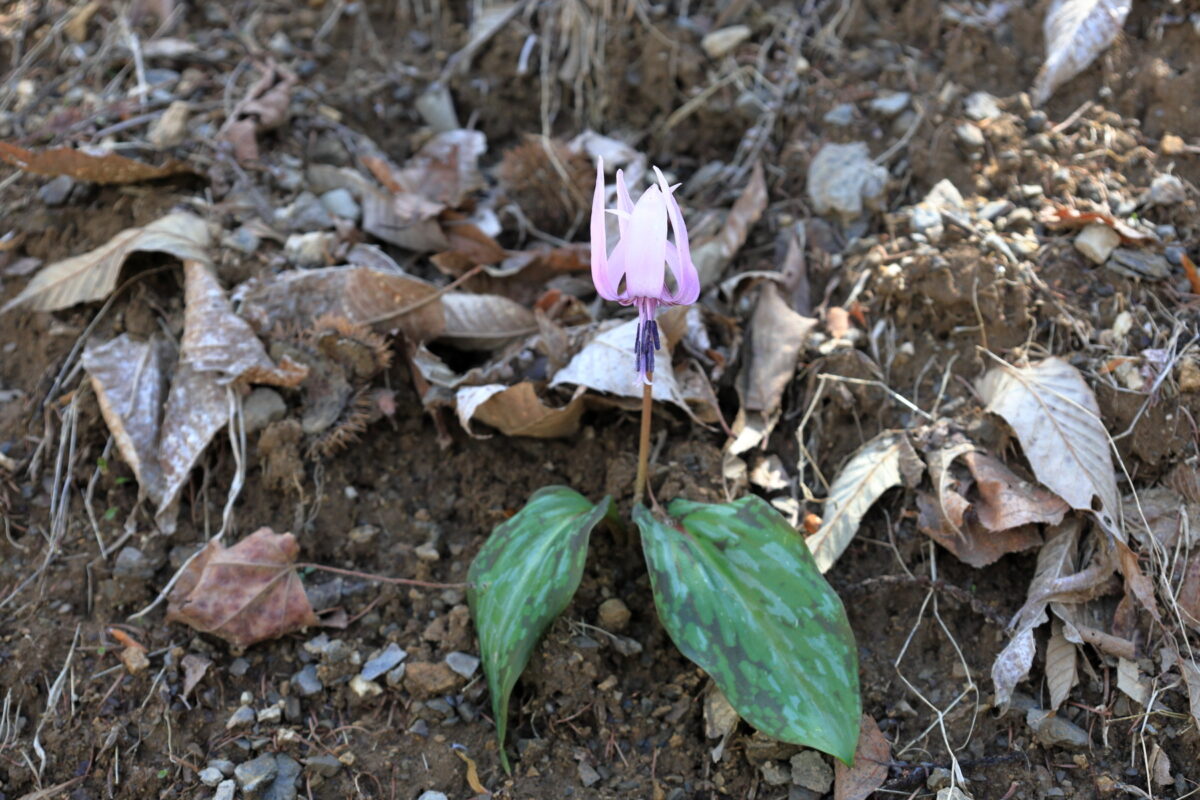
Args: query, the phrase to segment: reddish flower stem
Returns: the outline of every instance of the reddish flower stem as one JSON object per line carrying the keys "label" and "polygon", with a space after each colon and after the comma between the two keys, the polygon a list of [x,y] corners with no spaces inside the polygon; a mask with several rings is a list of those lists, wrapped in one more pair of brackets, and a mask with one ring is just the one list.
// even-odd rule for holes
{"label": "reddish flower stem", "polygon": [[642,410],[640,434],[638,463],[635,482],[633,502],[635,506],[641,503],[646,488],[650,450],[650,439],[652,408],[652,389],[653,373],[647,373],[647,379],[643,386]]}

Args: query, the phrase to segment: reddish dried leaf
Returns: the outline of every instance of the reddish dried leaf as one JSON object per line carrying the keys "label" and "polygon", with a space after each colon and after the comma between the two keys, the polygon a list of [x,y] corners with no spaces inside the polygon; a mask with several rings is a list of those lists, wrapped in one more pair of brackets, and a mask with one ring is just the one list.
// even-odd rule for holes
{"label": "reddish dried leaf", "polygon": [[108,153],[96,155],[70,148],[57,148],[40,151],[33,151],[5,142],[0,142],[0,160],[28,173],[51,176],[65,175],[77,180],[101,184],[124,184],[159,179],[175,175],[194,172],[190,166],[177,160],[172,160],[160,166],[156,166],[137,161],[114,153]]}
{"label": "reddish dried leaf", "polygon": [[1186,276],[1191,288],[1192,294],[1200,294],[1200,273],[1195,265],[1186,253],[1181,253],[1181,262]]}
{"label": "reddish dried leaf", "polygon": [[1051,491],[1021,479],[998,460],[975,450],[964,455],[964,460],[976,481],[979,497],[975,503],[975,511],[980,523],[990,531],[1002,531],[1031,523],[1059,524],[1070,507],[1067,503]]}
{"label": "reddish dried leaf", "polygon": [[880,788],[887,777],[891,751],[889,742],[883,735],[874,719],[868,714],[863,714],[860,725],[860,734],[854,757],[853,766],[848,767],[839,761],[835,761],[835,800],[863,800]]}
{"label": "reddish dried leaf", "polygon": [[169,597],[167,620],[184,623],[200,631],[213,634],[241,648],[319,623],[293,565],[298,553],[298,546],[292,533],[277,534],[269,528],[261,528],[232,547],[224,548],[218,540],[211,541],[187,568]]}
{"label": "reddish dried leaf", "polygon": [[[1035,525],[1026,525],[998,532],[991,532],[970,518],[965,518],[960,531],[956,531],[949,521],[943,517],[936,501],[931,495],[920,493],[917,498],[919,514],[918,528],[952,553],[961,561],[978,568],[991,564],[1006,554],[1030,549],[1042,544],[1042,538]],[[943,499],[949,507],[956,493],[947,492]]]}
{"label": "reddish dried leaf", "polygon": [[1044,208],[1039,215],[1039,221],[1051,227],[1077,229],[1093,223],[1101,223],[1113,229],[1121,238],[1123,243],[1131,245],[1148,244],[1152,239],[1149,233],[1138,230],[1110,214],[1098,211],[1082,211],[1055,203],[1051,206]]}

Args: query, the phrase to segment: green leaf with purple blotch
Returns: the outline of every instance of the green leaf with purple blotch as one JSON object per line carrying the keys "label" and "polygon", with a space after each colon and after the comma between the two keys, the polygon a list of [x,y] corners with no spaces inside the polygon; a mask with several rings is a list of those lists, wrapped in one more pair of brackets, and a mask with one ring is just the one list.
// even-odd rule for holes
{"label": "green leaf with purple blotch", "polygon": [[538,490],[515,516],[496,527],[472,563],[468,575],[468,600],[480,643],[482,663],[488,682],[503,767],[510,771],[504,748],[510,694],[543,632],[568,605],[581,581],[591,529],[610,511],[611,499],[607,496],[597,505],[568,487],[554,486]]}
{"label": "green leaf with purple blotch", "polygon": [[742,718],[772,738],[822,750],[850,764],[855,753],[861,715],[856,646],[842,603],[818,570],[802,538],[767,502],[753,495],[727,504],[706,504],[677,500],[668,506],[672,519],[658,519],[642,506],[635,507],[633,517],[640,530],[658,613],[669,635],[683,654],[707,672]]}

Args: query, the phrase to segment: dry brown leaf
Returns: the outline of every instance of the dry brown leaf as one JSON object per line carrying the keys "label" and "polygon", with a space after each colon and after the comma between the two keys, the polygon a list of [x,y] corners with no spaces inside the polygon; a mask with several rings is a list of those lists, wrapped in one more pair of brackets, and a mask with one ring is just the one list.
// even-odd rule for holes
{"label": "dry brown leaf", "polygon": [[85,349],[81,360],[88,373],[106,424],[113,436],[122,459],[130,466],[142,492],[156,504],[162,499],[163,476],[158,458],[158,444],[163,403],[167,395],[168,372],[172,359],[167,343],[157,336],[146,342],[135,341],[125,333],[106,343]]}
{"label": "dry brown leaf", "polygon": [[980,523],[990,531],[1002,531],[1032,523],[1046,523],[1055,525],[1061,522],[1069,507],[1066,502],[1052,492],[1021,479],[998,460],[979,451],[965,454],[964,461],[974,477],[979,499],[974,503],[975,512]]}
{"label": "dry brown leaf", "polygon": [[1181,545],[1189,549],[1193,547],[1200,536],[1200,502],[1188,502],[1179,492],[1167,485],[1163,485],[1139,491],[1135,497],[1126,498],[1123,507],[1126,528],[1138,542],[1146,546],[1158,546],[1167,551],[1174,551],[1181,534],[1187,534]]}
{"label": "dry brown leaf", "polygon": [[445,325],[438,338],[464,350],[496,350],[521,337],[538,332],[539,328],[535,315],[531,310],[507,298],[496,295],[473,294],[460,292],[449,292],[441,297],[445,315]]}
{"label": "dry brown leaf", "polygon": [[1125,539],[1119,524],[1121,506],[1108,436],[1094,394],[1077,369],[1059,358],[1050,358],[1023,368],[1006,364],[989,371],[979,383],[980,394],[987,404],[986,410],[1000,415],[1014,431],[1038,480],[1076,509],[1095,512],[1103,527],[1118,540]]}
{"label": "dry brown leaf", "polygon": [[246,383],[261,383],[293,388],[299,385],[307,375],[309,369],[286,358],[277,367],[267,354],[263,345],[247,322],[235,314],[211,267],[206,263],[185,259],[185,327],[180,357],[198,371],[216,373],[221,384],[240,380]]}
{"label": "dry brown leaf", "polygon": [[163,418],[159,443],[159,461],[163,476],[162,490],[155,517],[158,528],[166,534],[174,533],[178,497],[191,470],[215,435],[228,422],[232,388],[221,386],[217,373],[199,371],[181,357],[172,381]]}
{"label": "dry brown leaf", "polygon": [[276,534],[269,528],[262,528],[228,549],[217,540],[212,540],[184,571],[169,597],[167,620],[186,624],[200,631],[213,634],[241,649],[267,639],[276,638],[298,629],[319,624],[293,565],[299,549],[291,533]]}
{"label": "dry brown leaf", "polygon": [[1156,621],[1162,622],[1156,599],[1153,581],[1142,572],[1138,563],[1138,556],[1122,541],[1117,540],[1112,542],[1117,554],[1116,565],[1124,578],[1127,591],[1131,592]]}
{"label": "dry brown leaf", "polygon": [[951,487],[953,476],[951,466],[958,457],[975,450],[974,444],[966,441],[957,441],[948,444],[940,449],[928,454],[926,458],[930,478],[934,488],[934,495],[942,520],[947,523],[955,534],[961,536],[965,514],[971,506],[961,492]]}
{"label": "dry brown leaf", "polygon": [[1200,632],[1200,551],[1192,553],[1188,561],[1176,600],[1176,602],[1184,622],[1196,630]]}
{"label": "dry brown leaf", "polygon": [[1200,667],[1189,656],[1182,656],[1179,663],[1181,673],[1184,679],[1189,701],[1190,712],[1196,724],[1200,727]]}
{"label": "dry brown leaf", "polygon": [[438,220],[438,216],[443,209],[441,204],[434,203],[415,193],[388,194],[372,190],[363,197],[363,230],[381,240],[418,253],[449,250],[450,244]]}
{"label": "dry brown leaf", "polygon": [[808,333],[815,327],[817,321],[803,316],[792,310],[781,297],[774,282],[764,282],[749,326],[745,365],[741,372],[744,408],[771,416],[778,411],[783,392],[794,376],[796,364]]}
{"label": "dry brown leaf", "polygon": [[484,186],[483,177],[478,166],[478,160],[487,150],[486,136],[480,131],[458,129],[438,134],[428,141],[395,175],[396,180],[406,191],[418,194],[430,201],[454,208],[458,207],[468,194]]}
{"label": "dry brown leaf", "polygon": [[709,239],[692,243],[693,258],[702,286],[708,286],[716,282],[730,262],[744,244],[751,229],[765,211],[768,201],[768,194],[761,162],[756,162],[747,185],[733,205],[720,232]]}
{"label": "dry brown leaf", "polygon": [[445,321],[443,306],[433,285],[408,275],[363,267],[329,267],[320,269],[287,271],[246,289],[240,312],[260,333],[270,331],[277,325],[310,325],[323,315],[334,314],[355,323],[372,325],[380,330],[398,329],[413,341],[425,341],[437,337],[443,329]]}
{"label": "dry brown leaf", "polygon": [[253,84],[239,103],[218,135],[219,140],[229,142],[238,162],[256,161],[259,156],[257,137],[259,132],[281,126],[287,121],[292,91],[298,80],[295,74],[272,63],[267,66],[259,80]]}
{"label": "dry brown leaf", "polygon": [[115,287],[122,265],[131,254],[138,252],[165,252],[180,259],[207,260],[210,237],[207,224],[197,216],[187,213],[175,213],[159,219],[142,228],[130,228],[119,233],[103,245],[87,253],[50,264],[38,272],[21,293],[0,309],[0,314],[21,305],[37,311],[54,311],[80,303],[102,300],[107,297]]}
{"label": "dry brown leaf", "polygon": [[[948,519],[943,516],[937,500],[931,496],[923,493],[918,495],[917,501],[919,513],[918,526],[921,531],[947,549],[961,561],[977,568],[989,565],[1008,553],[1019,552],[1042,545],[1042,538],[1035,525],[1024,525],[1006,530],[994,532],[987,529],[972,519],[964,517],[969,503],[956,492],[948,491],[942,496],[942,505],[952,516]],[[957,528],[952,523],[953,519],[961,520]]]}
{"label": "dry brown leaf", "polygon": [[181,174],[190,174],[194,172],[190,166],[177,160],[171,160],[160,166],[156,166],[137,161],[115,153],[91,153],[71,148],[57,148],[39,151],[32,151],[7,142],[0,142],[0,160],[27,173],[51,176],[66,175],[76,180],[101,184],[123,184],[154,180]]}
{"label": "dry brown leaf", "polygon": [[864,800],[881,787],[888,776],[889,764],[891,760],[891,747],[872,716],[864,713],[860,723],[860,734],[852,765],[848,767],[839,761],[835,761],[835,777],[834,800]]}
{"label": "dry brown leaf", "polygon": [[583,389],[577,389],[570,401],[560,409],[546,406],[539,397],[532,383],[526,381],[510,387],[498,384],[460,388],[455,395],[458,417],[465,430],[472,435],[479,437],[469,425],[473,419],[495,428],[505,435],[539,438],[555,438],[573,435],[578,430],[580,418],[584,410]]}
{"label": "dry brown leaf", "polygon": [[1052,633],[1047,645],[1046,654],[1046,677],[1050,700],[1050,710],[1057,710],[1069,695],[1072,688],[1077,684],[1076,653],[1076,645],[1065,638],[1063,631],[1063,621],[1053,620]]}

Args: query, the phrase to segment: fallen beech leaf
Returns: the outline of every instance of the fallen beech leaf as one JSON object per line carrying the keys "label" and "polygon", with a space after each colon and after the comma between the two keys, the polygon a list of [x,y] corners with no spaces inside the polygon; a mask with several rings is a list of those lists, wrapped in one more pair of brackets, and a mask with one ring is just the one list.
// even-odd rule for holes
{"label": "fallen beech leaf", "polygon": [[397,182],[408,191],[419,194],[428,200],[454,208],[461,204],[466,195],[482,187],[484,183],[478,164],[479,157],[487,151],[487,137],[480,131],[460,129],[439,133],[423,145],[420,149],[396,174]]}
{"label": "fallen beech leaf", "polygon": [[526,381],[510,387],[500,384],[464,387],[457,390],[456,399],[458,417],[465,430],[473,436],[484,438],[472,430],[470,424],[473,419],[495,428],[505,435],[539,438],[555,438],[573,435],[578,429],[584,406],[582,388],[577,389],[570,401],[560,409],[546,406],[538,396],[532,383]]}
{"label": "fallen beech leaf", "polygon": [[166,341],[157,336],[146,342],[135,341],[126,333],[106,343],[85,349],[81,359],[90,379],[106,424],[113,436],[122,459],[130,466],[141,491],[156,504],[161,500],[163,479],[161,467],[158,460],[158,443],[163,403],[167,395],[168,370],[172,360]]}
{"label": "fallen beech leaf", "polygon": [[1070,506],[1054,493],[1021,479],[995,458],[976,451],[965,454],[964,461],[974,478],[979,498],[974,504],[975,513],[980,523],[990,531],[1003,531],[1031,523],[1046,523],[1055,525],[1061,522]]}
{"label": "fallen beech leaf", "polygon": [[1063,622],[1054,619],[1052,626],[1052,633],[1046,647],[1046,665],[1045,670],[1050,699],[1050,710],[1057,710],[1069,695],[1070,691],[1077,683],[1076,654],[1076,645],[1066,639],[1063,633]]}
{"label": "fallen beech leaf", "polygon": [[747,362],[740,375],[743,385],[743,407],[749,410],[762,412],[769,417],[777,412],[784,391],[793,378],[797,361],[807,335],[817,325],[817,320],[805,317],[792,310],[781,297],[775,283],[768,281],[763,284],[748,331]]}
{"label": "fallen beech leaf", "polygon": [[853,538],[865,513],[884,492],[903,483],[913,485],[919,479],[921,463],[904,432],[886,431],[866,443],[850,458],[831,485],[826,502],[821,529],[806,540],[820,573],[828,572]]}
{"label": "fallen beech leaf", "polygon": [[[344,266],[307,270],[290,270],[248,287],[243,293],[240,314],[260,332],[271,331],[277,324],[309,325],[322,315],[333,314],[355,323],[371,325],[382,330],[397,328],[413,341],[423,341],[438,337],[444,327],[445,319],[441,299],[435,297],[438,289],[431,284],[400,272],[393,272],[365,267]],[[403,314],[395,314],[424,301],[428,302]]]}
{"label": "fallen beech leaf", "polygon": [[692,244],[692,255],[702,286],[709,286],[716,282],[730,262],[744,244],[751,229],[767,207],[768,194],[761,162],[756,162],[747,185],[733,205],[720,232],[711,238]]}
{"label": "fallen beech leaf", "polygon": [[859,738],[852,766],[848,767],[839,761],[835,761],[835,777],[834,800],[864,800],[881,787],[886,779],[891,758],[891,746],[870,714],[862,714]]}
{"label": "fallen beech leaf", "polygon": [[528,308],[502,296],[453,292],[448,292],[441,299],[445,314],[445,325],[438,338],[464,350],[496,350],[518,338],[538,332],[539,328],[534,313]]}
{"label": "fallen beech leaf", "polygon": [[204,262],[185,260],[185,326],[180,357],[198,371],[216,373],[221,383],[237,381],[269,384],[291,388],[298,386],[308,374],[308,367],[285,358],[279,366],[275,365],[249,324],[234,313],[231,305],[210,266]]}
{"label": "fallen beech leaf", "polygon": [[1089,66],[1113,41],[1121,31],[1132,5],[1132,0],[1055,0],[1047,11],[1043,26],[1046,45],[1046,56],[1044,64],[1036,77],[1031,91],[1033,103],[1039,105],[1045,103],[1060,86],[1073,78]]}
{"label": "fallen beech leaf", "polygon": [[401,193],[393,195],[377,191],[372,191],[363,196],[363,230],[381,240],[415,252],[435,252],[449,250],[450,244],[438,220],[438,216],[445,206],[430,201],[415,193]]}
{"label": "fallen beech leaf", "polygon": [[154,180],[181,174],[190,174],[194,172],[188,164],[173,159],[160,166],[151,165],[113,153],[92,153],[71,148],[57,148],[39,151],[32,151],[7,142],[0,142],[0,160],[27,173],[51,176],[66,175],[76,180],[100,184],[123,184]]}
{"label": "fallen beech leaf", "polygon": [[1193,552],[1187,563],[1176,601],[1181,615],[1184,622],[1195,630],[1200,631],[1200,552]]}
{"label": "fallen beech leaf", "polygon": [[220,385],[217,373],[199,371],[185,360],[181,359],[175,372],[163,417],[159,442],[159,461],[162,471],[162,486],[155,516],[156,524],[163,533],[174,533],[178,497],[191,470],[215,435],[228,422],[231,388]]}
{"label": "fallen beech leaf", "polygon": [[167,621],[185,623],[199,631],[213,634],[240,648],[319,623],[293,565],[299,548],[291,533],[277,534],[269,528],[262,528],[228,549],[217,540],[212,540],[184,571],[169,597]]}
{"label": "fallen beech leaf", "polygon": [[129,228],[117,234],[105,244],[87,253],[50,264],[38,272],[21,293],[0,309],[0,314],[21,305],[37,311],[51,311],[106,298],[115,286],[122,265],[131,254],[139,252],[165,252],[180,259],[207,260],[210,237],[207,224],[200,217],[187,213],[175,213],[159,219],[142,228]]}
{"label": "fallen beech leaf", "polygon": [[1121,542],[1125,536],[1119,525],[1121,506],[1107,433],[1094,394],[1078,370],[1062,359],[1050,358],[1036,364],[1020,367],[1005,364],[989,371],[979,383],[980,394],[987,405],[986,410],[1001,416],[1014,431],[1038,480],[1068,503],[1072,508],[1095,512],[1103,527]]}

